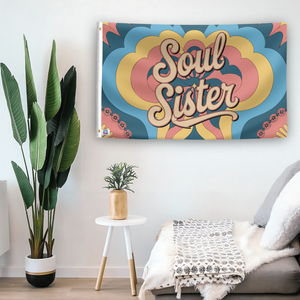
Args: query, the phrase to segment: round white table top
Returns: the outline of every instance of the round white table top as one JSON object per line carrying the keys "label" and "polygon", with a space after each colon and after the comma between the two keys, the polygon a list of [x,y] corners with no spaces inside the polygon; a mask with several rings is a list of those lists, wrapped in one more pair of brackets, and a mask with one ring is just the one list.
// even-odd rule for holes
{"label": "round white table top", "polygon": [[105,216],[99,217],[95,219],[95,223],[99,225],[110,226],[130,226],[137,225],[141,224],[146,223],[147,219],[146,217],[135,215],[128,215],[128,216],[126,219],[122,220],[114,220],[109,217],[111,216]]}

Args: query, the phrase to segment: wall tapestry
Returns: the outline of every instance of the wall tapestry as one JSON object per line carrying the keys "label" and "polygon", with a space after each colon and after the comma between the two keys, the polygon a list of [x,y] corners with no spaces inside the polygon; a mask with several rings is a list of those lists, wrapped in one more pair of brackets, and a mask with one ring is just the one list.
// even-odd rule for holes
{"label": "wall tapestry", "polygon": [[99,23],[98,64],[98,88],[97,131],[99,137],[130,139],[202,139],[206,140],[225,139],[246,139],[279,138],[287,136],[286,65],[287,43],[287,23],[238,24],[234,25],[170,25],[107,23]]}

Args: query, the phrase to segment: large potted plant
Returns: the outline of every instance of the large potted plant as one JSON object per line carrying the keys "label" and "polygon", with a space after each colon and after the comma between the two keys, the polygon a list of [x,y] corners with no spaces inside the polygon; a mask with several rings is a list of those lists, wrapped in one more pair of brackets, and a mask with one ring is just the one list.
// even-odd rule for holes
{"label": "large potted plant", "polygon": [[130,187],[133,182],[133,180],[138,178],[133,168],[138,168],[135,166],[129,164],[120,162],[122,163],[117,163],[113,164],[106,169],[110,171],[110,175],[103,178],[109,184],[103,188],[113,189],[109,194],[109,204],[110,218],[117,220],[126,219],[128,215],[127,192],[124,190],[128,190],[134,192]]}
{"label": "large potted plant", "polygon": [[[72,66],[60,82],[56,64],[56,44],[53,40],[47,83],[44,114],[37,102],[37,97],[26,38],[24,36],[27,109],[27,123],[23,111],[18,83],[5,64],[1,63],[1,75],[3,88],[11,120],[12,129],[14,138],[20,146],[24,164],[23,168],[12,160],[12,165],[20,190],[23,199],[29,234],[30,255],[25,258],[25,268],[27,281],[35,286],[42,287],[47,286],[52,283],[55,277],[55,256],[53,252],[54,239],[53,233],[58,191],[66,182],[70,169],[78,150],[80,135],[80,122],[75,107],[76,77],[76,69]],[[27,139],[29,134],[29,142],[31,169],[24,154],[23,145]],[[46,263],[46,270],[41,266]]]}

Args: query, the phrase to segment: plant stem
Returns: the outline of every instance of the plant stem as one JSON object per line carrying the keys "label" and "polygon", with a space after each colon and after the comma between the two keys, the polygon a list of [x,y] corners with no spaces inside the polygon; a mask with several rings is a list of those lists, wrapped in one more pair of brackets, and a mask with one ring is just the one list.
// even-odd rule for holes
{"label": "plant stem", "polygon": [[25,205],[24,204],[25,209],[26,217],[28,225],[29,232],[31,239],[32,241],[33,239],[33,237],[30,224],[28,213]]}
{"label": "plant stem", "polygon": [[21,146],[21,150],[23,158],[23,159],[25,166],[28,179],[29,180],[30,180],[29,175],[28,169],[25,157],[24,152],[22,145]]}
{"label": "plant stem", "polygon": [[53,232],[54,225],[55,215],[56,209],[56,205],[55,208],[53,210],[52,223],[51,229]]}
{"label": "plant stem", "polygon": [[[32,174],[33,182],[34,198],[34,208],[32,204],[32,209],[33,219],[36,220],[37,208],[37,203],[36,198],[37,200],[36,187],[36,179],[34,175],[34,170],[32,167]],[[34,223],[36,223],[35,221]]]}
{"label": "plant stem", "polygon": [[51,255],[51,249],[50,251],[51,245],[50,243],[52,238],[51,221],[51,212],[48,208],[48,244],[47,251],[49,258]]}
{"label": "plant stem", "polygon": [[[32,241],[34,241],[34,236],[32,232],[30,223],[28,213],[27,208],[24,202],[24,205],[26,216],[28,227],[29,233]],[[29,175],[28,169],[26,161],[24,152],[23,147],[21,144],[21,151],[25,167],[27,175],[28,180],[30,180]],[[33,217],[34,219],[34,212],[32,208]]]}

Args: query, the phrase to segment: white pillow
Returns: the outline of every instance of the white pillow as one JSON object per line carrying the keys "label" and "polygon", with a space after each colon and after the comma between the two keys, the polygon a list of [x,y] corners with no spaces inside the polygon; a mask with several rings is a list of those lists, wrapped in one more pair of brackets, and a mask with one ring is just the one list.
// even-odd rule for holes
{"label": "white pillow", "polygon": [[274,204],[277,198],[283,189],[286,185],[293,177],[296,174],[300,171],[300,160],[298,160],[298,161],[294,163],[287,167],[274,183],[271,188],[264,201],[262,204],[254,217],[254,224],[255,224],[261,227],[265,227],[269,220],[271,211]]}
{"label": "white pillow", "polygon": [[272,209],[269,221],[266,226],[265,230],[260,243],[260,246],[271,250],[278,250],[283,248],[289,244],[300,232],[300,172],[298,172],[286,185],[281,192],[276,200]]}

